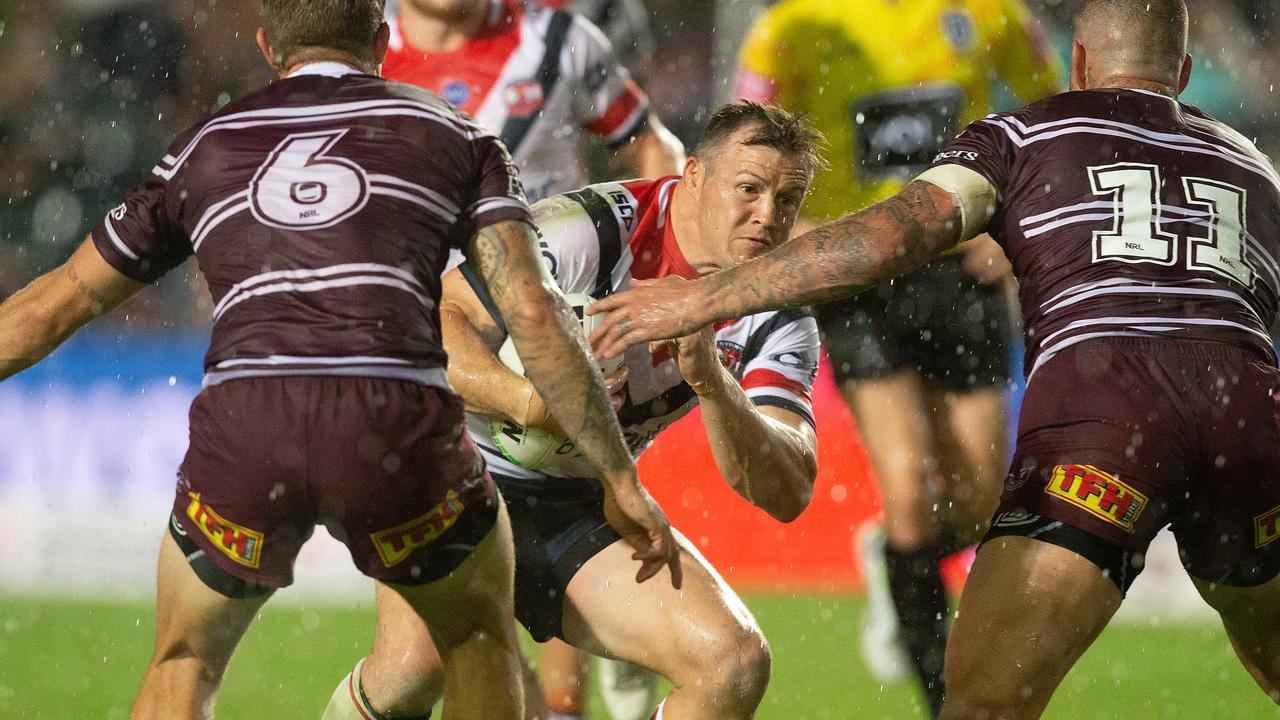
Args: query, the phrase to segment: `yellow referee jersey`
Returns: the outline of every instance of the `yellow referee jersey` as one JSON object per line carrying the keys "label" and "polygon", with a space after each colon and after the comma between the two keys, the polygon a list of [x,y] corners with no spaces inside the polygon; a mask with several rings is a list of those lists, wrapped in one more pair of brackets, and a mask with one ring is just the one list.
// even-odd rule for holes
{"label": "yellow referee jersey", "polygon": [[1002,81],[1022,103],[1061,91],[1061,71],[1034,24],[1035,20],[1019,0],[783,0],[761,12],[746,37],[741,50],[736,95],[805,112],[828,139],[830,169],[819,173],[805,202],[803,215],[817,219],[833,218],[884,199],[925,168],[939,150],[970,122],[990,113],[993,84]]}

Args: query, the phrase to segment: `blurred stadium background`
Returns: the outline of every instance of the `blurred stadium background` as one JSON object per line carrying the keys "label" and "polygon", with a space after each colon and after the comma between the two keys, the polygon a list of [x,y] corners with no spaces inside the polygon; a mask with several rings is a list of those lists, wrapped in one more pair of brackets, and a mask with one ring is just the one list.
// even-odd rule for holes
{"label": "blurred stadium background", "polygon": [[[210,309],[196,269],[188,266],[76,338],[44,363],[0,385],[0,718],[125,717],[151,644],[155,553],[171,499],[175,469],[186,447],[186,406],[198,391]],[[0,298],[60,261],[128,186],[144,177],[173,134],[230,100],[271,79],[252,42],[259,0],[3,0],[0,14]],[[675,522],[747,598],[775,648],[775,675],[762,718],[923,718],[910,685],[883,687],[872,681],[857,659],[856,635],[862,585],[852,548],[857,527],[878,512],[878,496],[849,416],[824,369],[816,393],[820,435],[820,472],[814,504],[793,524],[779,525],[747,505],[719,482],[695,416],[663,436],[641,463],[643,475]],[[1068,679],[1049,711],[1052,718],[1263,718],[1276,714],[1239,668],[1219,628],[1185,581],[1168,543],[1162,540],[1120,618]],[[315,718],[334,683],[367,648],[372,634],[371,588],[351,567],[343,548],[320,532],[299,559],[298,585],[278,594],[234,661],[220,705],[223,717]],[[1186,98],[1237,127],[1273,156],[1280,147],[1280,8],[1274,0],[1191,0],[1197,73]],[[737,44],[761,0],[647,0],[656,44],[643,75],[659,114],[688,145],[709,109],[727,98]],[[1033,1],[1047,35],[1067,56],[1071,0]],[[948,579],[958,587],[965,568],[956,562]]]}

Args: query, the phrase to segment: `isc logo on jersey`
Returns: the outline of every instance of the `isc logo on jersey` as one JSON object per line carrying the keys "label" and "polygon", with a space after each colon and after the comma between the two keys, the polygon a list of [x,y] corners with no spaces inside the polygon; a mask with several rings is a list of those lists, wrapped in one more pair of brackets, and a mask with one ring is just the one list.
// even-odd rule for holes
{"label": "isc logo on jersey", "polygon": [[1148,503],[1148,497],[1115,476],[1088,465],[1061,465],[1055,467],[1045,490],[1049,494],[1062,499],[1109,523],[1131,532],[1136,521]]}
{"label": "isc logo on jersey", "polygon": [[[508,460],[522,467],[530,469],[544,469],[549,468],[566,459],[577,456],[576,446],[571,440],[542,430],[524,427],[512,421],[494,418],[489,421],[489,429],[493,442]],[[566,294],[566,298],[581,324],[584,334],[589,334],[604,315],[585,315],[585,308],[595,300],[587,294]],[[509,369],[518,374],[525,375],[525,369],[509,336],[500,349],[498,355],[500,361]],[[619,357],[609,360],[601,360],[596,363],[603,374],[609,374],[621,366],[623,359]]]}

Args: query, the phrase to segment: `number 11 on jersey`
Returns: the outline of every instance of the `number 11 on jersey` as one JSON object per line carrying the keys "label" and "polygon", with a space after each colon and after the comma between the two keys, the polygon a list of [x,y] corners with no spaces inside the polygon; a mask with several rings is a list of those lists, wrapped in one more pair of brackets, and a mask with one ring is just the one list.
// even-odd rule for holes
{"label": "number 11 on jersey", "polygon": [[1231,279],[1251,288],[1257,276],[1245,257],[1247,234],[1245,223],[1247,194],[1245,189],[1207,178],[1184,177],[1182,182],[1187,204],[1199,210],[1163,206],[1160,197],[1161,180],[1160,167],[1136,162],[1088,167],[1092,191],[1095,195],[1112,197],[1115,203],[1113,228],[1108,231],[1093,231],[1093,262],[1111,260],[1130,263],[1152,263],[1171,266],[1177,262],[1178,235],[1162,230],[1164,212],[1189,216],[1187,221],[1208,228],[1207,237],[1187,236],[1185,263],[1189,270],[1210,271]]}

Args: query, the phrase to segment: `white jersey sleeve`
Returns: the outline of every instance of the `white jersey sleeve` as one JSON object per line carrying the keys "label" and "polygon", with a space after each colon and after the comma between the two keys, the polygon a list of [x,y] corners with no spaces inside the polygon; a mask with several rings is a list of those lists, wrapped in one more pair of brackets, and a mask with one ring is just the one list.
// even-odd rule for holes
{"label": "white jersey sleeve", "polygon": [[761,321],[752,330],[744,348],[740,382],[748,398],[756,405],[778,407],[794,412],[814,424],[811,389],[817,373],[820,349],[818,328],[815,320],[807,310],[756,314],[750,319]]}
{"label": "white jersey sleeve", "polygon": [[605,143],[614,146],[627,142],[644,126],[649,114],[649,100],[618,59],[609,41],[599,29],[583,17],[574,15],[562,59],[562,72],[573,84],[573,107],[582,127],[601,138]]}
{"label": "white jersey sleeve", "polygon": [[583,206],[566,195],[558,195],[538,202],[533,207],[534,224],[538,228],[539,248],[552,275],[563,292],[593,294],[600,258],[598,233],[591,217]]}

